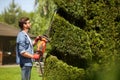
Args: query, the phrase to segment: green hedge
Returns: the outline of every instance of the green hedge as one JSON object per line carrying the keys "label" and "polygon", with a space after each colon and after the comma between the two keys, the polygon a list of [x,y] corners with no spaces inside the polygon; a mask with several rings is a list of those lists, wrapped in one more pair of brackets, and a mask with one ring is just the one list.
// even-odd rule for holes
{"label": "green hedge", "polygon": [[68,65],[62,61],[57,59],[57,57],[53,56],[49,56],[46,61],[45,66],[44,80],[84,80],[85,76],[85,72],[84,69],[79,69],[81,68],[78,69],[77,67],[73,67]]}
{"label": "green hedge", "polygon": [[[105,74],[109,73],[110,75],[112,74],[111,70],[110,73],[109,71],[116,67],[110,67],[111,65],[113,66],[117,66],[115,65],[118,61],[119,63],[120,56],[120,52],[119,54],[120,48],[120,37],[119,39],[120,33],[120,0],[54,0],[54,1],[58,7],[58,11],[57,13],[58,15],[56,16],[51,29],[51,43],[52,49],[50,53],[53,55],[57,56],[57,57],[65,62],[69,65],[75,66],[79,68],[84,68],[84,69],[89,72],[86,75],[86,80],[110,80],[108,79],[104,76]],[[90,66],[87,65],[90,63]],[[99,77],[103,76],[102,78]],[[91,60],[92,57],[92,62]],[[97,70],[96,68],[97,65]],[[104,75],[103,74],[101,73],[104,73]],[[114,75],[117,73],[113,74]],[[91,76],[92,74],[92,78]]]}
{"label": "green hedge", "polygon": [[82,28],[84,28],[85,24],[86,26],[86,22],[84,18],[84,17],[86,13],[86,9],[87,11],[86,7],[87,9],[85,1],[86,2],[88,1],[84,0],[86,1],[82,0],[54,0],[54,1],[58,7],[58,14],[63,17],[68,21],[76,26],[78,26]]}
{"label": "green hedge", "polygon": [[54,23],[51,28],[51,44],[52,48],[51,53],[52,54],[58,57],[58,58],[63,60],[69,64],[73,65],[74,66],[80,67],[84,67],[84,68],[88,66],[88,62],[87,61],[91,62],[90,61],[92,57],[92,53],[91,52],[89,40],[88,36],[83,30],[78,28],[73,25],[72,25],[63,18],[59,16],[55,16],[54,22],[52,23]]}
{"label": "green hedge", "polygon": [[[61,9],[70,15],[73,16],[73,18],[77,18],[78,19],[80,18],[80,16],[83,16],[85,13],[84,11],[85,11],[85,6],[84,6],[86,1],[82,1],[82,0],[54,0],[54,1],[60,9],[61,8]],[[72,17],[71,18],[72,18]]]}
{"label": "green hedge", "polygon": [[[119,7],[120,1],[118,0],[61,0],[54,0],[54,1],[58,7],[58,14],[65,19],[65,20],[71,22],[68,24],[72,24],[77,27],[78,27],[83,30],[87,35],[88,33],[88,38],[90,42],[89,41],[91,52],[92,50],[93,56],[94,57],[92,57],[95,62],[101,62],[105,64],[109,64],[106,62],[110,62],[110,60],[114,59],[113,57],[119,53],[120,43],[119,45],[120,39],[119,40],[120,32],[119,33],[120,26],[120,5]],[[64,22],[61,23],[64,24]],[[85,44],[84,44],[85,46],[87,45]],[[83,34],[82,36],[84,36]],[[58,24],[59,26],[59,23]]]}

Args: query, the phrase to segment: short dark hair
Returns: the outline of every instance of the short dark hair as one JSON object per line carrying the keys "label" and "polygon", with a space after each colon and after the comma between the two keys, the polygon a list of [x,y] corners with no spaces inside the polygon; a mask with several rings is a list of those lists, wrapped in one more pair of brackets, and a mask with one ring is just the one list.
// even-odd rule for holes
{"label": "short dark hair", "polygon": [[27,21],[30,19],[27,17],[21,17],[19,21],[19,26],[22,30],[23,28],[23,24],[26,24],[26,20]]}

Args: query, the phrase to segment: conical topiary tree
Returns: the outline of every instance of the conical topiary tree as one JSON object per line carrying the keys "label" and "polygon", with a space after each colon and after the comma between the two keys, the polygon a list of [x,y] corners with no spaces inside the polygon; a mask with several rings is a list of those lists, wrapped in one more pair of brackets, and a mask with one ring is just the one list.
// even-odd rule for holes
{"label": "conical topiary tree", "polygon": [[[106,80],[110,78],[106,77],[113,74],[110,70],[114,69],[113,71],[116,70],[115,67],[111,67],[109,66],[114,66],[118,61],[119,63],[119,50],[120,46],[119,42],[120,42],[119,36],[120,32],[119,33],[120,15],[120,5],[119,7],[120,1],[118,0],[61,0],[53,0],[58,7],[58,11],[57,14],[58,14],[55,18],[51,28],[51,34],[50,32],[51,42],[51,54],[57,56],[59,60],[60,59],[67,63],[69,65],[71,65],[75,67],[82,68],[85,70],[86,70],[86,80],[97,80],[101,79]],[[103,75],[102,73],[106,74],[109,73],[109,75],[102,77]],[[114,75],[112,79],[114,79],[116,78]],[[117,67],[119,66],[118,64]]]}

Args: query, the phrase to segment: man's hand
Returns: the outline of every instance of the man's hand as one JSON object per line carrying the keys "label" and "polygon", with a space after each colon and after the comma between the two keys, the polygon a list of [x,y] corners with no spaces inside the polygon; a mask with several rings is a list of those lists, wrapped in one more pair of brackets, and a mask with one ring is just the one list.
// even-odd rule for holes
{"label": "man's hand", "polygon": [[35,38],[35,42],[38,42],[38,40],[41,40],[41,36],[38,36]]}
{"label": "man's hand", "polygon": [[33,59],[38,60],[40,57],[40,55],[35,53],[33,56]]}
{"label": "man's hand", "polygon": [[33,46],[37,44],[36,43],[39,41],[37,40],[41,40],[41,36],[37,36],[34,40],[33,42]]}

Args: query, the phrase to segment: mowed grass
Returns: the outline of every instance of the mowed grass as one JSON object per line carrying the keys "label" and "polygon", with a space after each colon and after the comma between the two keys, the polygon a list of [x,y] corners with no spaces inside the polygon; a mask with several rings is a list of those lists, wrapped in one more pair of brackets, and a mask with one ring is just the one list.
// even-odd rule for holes
{"label": "mowed grass", "polygon": [[[15,66],[11,67],[0,67],[0,80],[21,80],[21,71],[19,66]],[[35,66],[34,68],[33,66],[31,76],[31,80],[42,80],[42,77],[40,77],[38,72]]]}

